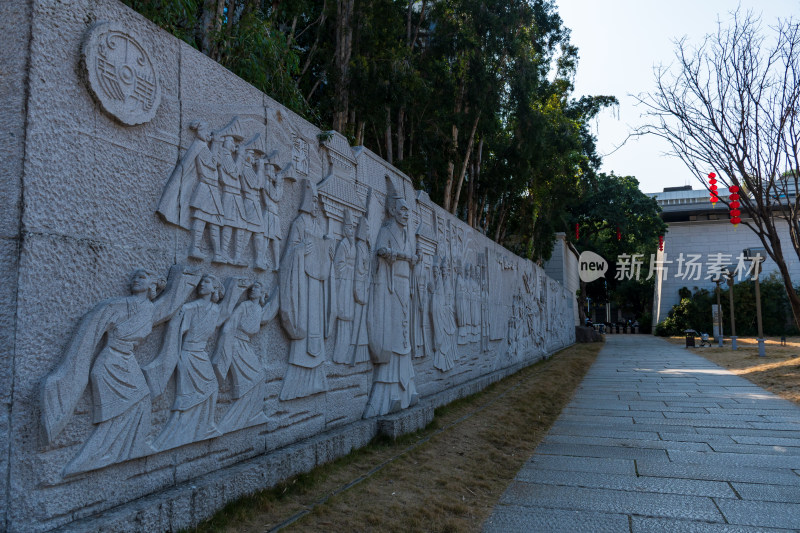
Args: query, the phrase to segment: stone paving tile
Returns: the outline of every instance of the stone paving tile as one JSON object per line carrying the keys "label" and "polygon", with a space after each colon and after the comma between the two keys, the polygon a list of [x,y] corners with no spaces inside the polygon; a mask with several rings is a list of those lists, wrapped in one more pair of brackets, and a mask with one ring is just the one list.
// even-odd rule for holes
{"label": "stone paving tile", "polygon": [[[579,408],[567,407],[562,412],[562,416],[594,416],[629,417],[642,416],[651,417],[656,416],[661,412],[656,412],[641,410],[624,410],[602,409]],[[675,413],[677,416],[683,413]]]}
{"label": "stone paving tile", "polygon": [[638,517],[634,516],[631,520],[631,529],[632,533],[660,533],[669,532],[692,533],[779,533],[793,530],[732,525],[728,524],[719,524],[703,522],[671,519]]}
{"label": "stone paving tile", "polygon": [[800,456],[781,456],[746,453],[748,454],[730,453],[709,453],[674,450],[668,450],[667,452],[671,461],[679,463],[690,463],[708,465],[743,466],[796,469],[800,467]]}
{"label": "stone paving tile", "polygon": [[745,422],[764,422],[768,421],[763,414],[748,413],[746,414],[733,413],[729,414],[691,413],[686,413],[664,412],[664,416],[667,418],[706,421],[722,421]]}
{"label": "stone paving tile", "polygon": [[800,431],[786,430],[783,431],[779,430],[751,429],[737,429],[733,431],[727,429],[713,428],[708,428],[702,431],[708,434],[721,434],[735,436],[766,437],[793,438],[800,438]]}
{"label": "stone paving tile", "polygon": [[720,421],[710,420],[698,420],[685,418],[669,419],[634,417],[634,423],[639,424],[664,425],[689,426],[704,428],[710,428],[714,427],[719,428],[742,429],[757,429],[758,422],[733,421],[719,420]]}
{"label": "stone paving tile", "polygon": [[556,532],[617,533],[629,530],[629,518],[623,514],[615,514],[555,509],[534,509],[526,507],[499,505],[484,525],[483,531],[488,533],[527,532],[545,533]]}
{"label": "stone paving tile", "polygon": [[[667,451],[641,448],[631,448],[612,446],[589,445],[581,444],[547,443],[543,442],[536,449],[536,454],[546,454],[585,457],[627,459],[648,460],[657,461],[667,459]],[[683,452],[686,453],[701,453],[699,452]]]}
{"label": "stone paving tile", "polygon": [[613,490],[576,487],[567,487],[527,483],[514,481],[508,488],[500,500],[500,504],[565,509],[571,509],[617,513],[632,513],[651,516],[694,519],[723,522],[723,518],[711,498],[682,495],[630,492]]}
{"label": "stone paving tile", "polygon": [[712,465],[704,464],[649,462],[637,461],[636,465],[639,475],[659,477],[670,477],[688,479],[715,480],[719,481],[742,482],[789,485],[797,486],[800,491],[800,477],[789,469],[745,467],[721,464]]}
{"label": "stone paving tile", "polygon": [[745,483],[736,482],[731,484],[743,500],[753,500],[777,502],[783,502],[800,503],[800,489],[796,486],[776,485]]}
{"label": "stone paving tile", "polygon": [[629,448],[670,449],[678,450],[706,452],[713,451],[711,446],[707,443],[703,442],[683,442],[679,441],[663,440],[656,438],[652,439],[636,438],[611,438],[592,436],[563,435],[549,433],[542,442],[554,443],[598,445],[603,446],[617,446]]}
{"label": "stone paving tile", "polygon": [[727,435],[718,435],[695,433],[674,433],[669,431],[670,427],[667,431],[659,432],[658,434],[661,439],[669,441],[688,442],[695,442],[711,444],[733,444],[737,443],[734,439]]}
{"label": "stone paving tile", "polygon": [[689,351],[648,336],[607,336],[607,343],[568,406],[500,500],[491,519],[485,525],[487,531],[671,531],[744,533],[788,529],[800,531],[800,408],[707,361]]}
{"label": "stone paving tile", "polygon": [[741,525],[790,528],[795,529],[800,528],[800,504],[728,499],[715,499],[714,500],[727,521],[732,524]]}
{"label": "stone paving tile", "polygon": [[663,478],[629,475],[588,473],[582,472],[565,472],[550,470],[541,470],[532,465],[521,470],[515,479],[528,483],[608,489],[620,491],[691,495],[696,496],[737,498],[736,494],[727,482],[670,478]]}
{"label": "stone paving tile", "polygon": [[790,406],[795,409],[777,408],[772,409],[758,408],[759,409],[751,408],[743,408],[737,403],[736,407],[724,408],[720,408],[708,407],[706,411],[710,414],[719,414],[723,415],[736,414],[756,414],[763,415],[778,414],[786,412],[792,413],[797,408],[793,405]]}
{"label": "stone paving tile", "polygon": [[[522,467],[534,466],[540,469],[551,470],[555,470],[563,472],[575,472],[598,473],[619,474],[636,475],[636,466],[633,460],[621,459],[599,458],[587,458],[566,456],[548,455],[535,455]],[[800,477],[798,477],[798,482],[800,485]]]}
{"label": "stone paving tile", "polygon": [[[765,455],[792,456],[800,456],[800,447],[796,447],[773,445],[732,444],[724,444],[714,443],[710,445],[714,452]],[[685,450],[688,451],[705,451],[703,450]]]}
{"label": "stone paving tile", "polygon": [[789,446],[800,447],[800,437],[792,438],[765,436],[750,436],[732,435],[730,438],[737,443],[742,444],[751,444],[773,446]]}
{"label": "stone paving tile", "polygon": [[[655,432],[633,431],[623,431],[615,429],[611,429],[606,426],[557,426],[553,425],[547,435],[572,435],[578,437],[591,437],[621,439],[643,439],[660,440],[659,433]],[[677,441],[681,439],[676,438],[665,439]],[[728,443],[734,443],[731,439]]]}

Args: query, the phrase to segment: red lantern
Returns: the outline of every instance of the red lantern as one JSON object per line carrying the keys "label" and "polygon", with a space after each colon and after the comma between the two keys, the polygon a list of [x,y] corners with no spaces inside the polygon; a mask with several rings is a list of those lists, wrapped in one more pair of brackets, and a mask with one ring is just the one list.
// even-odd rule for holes
{"label": "red lantern", "polygon": [[740,215],[741,215],[740,207],[738,190],[739,192],[739,186],[733,185],[729,188],[730,194],[730,201],[729,205],[730,211],[730,221],[734,226],[735,229],[741,221]]}
{"label": "red lantern", "polygon": [[576,241],[579,240],[580,234],[579,227],[579,223],[576,223],[575,226],[575,237]]}
{"label": "red lantern", "polygon": [[662,251],[663,253],[664,247],[664,237],[663,235],[659,235],[659,251]]}
{"label": "red lantern", "polygon": [[717,193],[718,188],[716,184],[717,182],[715,173],[712,172],[708,174],[709,182],[710,200],[714,208],[719,199]]}
{"label": "red lantern", "polygon": [[617,235],[617,240],[620,241],[621,241],[621,237],[622,237],[620,228],[618,226],[616,231]]}

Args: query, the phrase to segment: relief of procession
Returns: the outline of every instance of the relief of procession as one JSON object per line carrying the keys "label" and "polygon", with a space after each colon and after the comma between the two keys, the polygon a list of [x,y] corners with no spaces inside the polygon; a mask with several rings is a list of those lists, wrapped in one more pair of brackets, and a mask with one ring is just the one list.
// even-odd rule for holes
{"label": "relief of procession", "polygon": [[[44,379],[41,389],[42,421],[46,443],[52,443],[70,422],[87,387],[91,384],[93,430],[63,471],[63,476],[79,473],[266,423],[267,363],[284,357],[256,349],[255,338],[266,324],[278,320],[289,345],[288,362],[278,399],[285,402],[328,391],[326,362],[344,365],[371,363],[373,369],[371,392],[362,414],[366,418],[394,413],[418,403],[414,364],[416,358],[429,358],[441,374],[453,369],[467,344],[472,352],[487,354],[493,341],[504,358],[496,367],[508,366],[534,351],[546,353],[545,338],[560,335],[568,306],[567,293],[535,267],[522,275],[517,264],[501,255],[490,262],[488,251],[470,264],[454,229],[431,209],[432,229],[427,236],[401,185],[385,175],[384,216],[373,242],[369,214],[374,191],[368,189],[362,206],[341,208],[341,237],[332,233],[321,193],[333,173],[319,181],[297,175],[303,158],[280,160],[276,152],[268,154],[261,134],[246,138],[237,119],[215,132],[204,121],[190,125],[194,138],[168,179],[158,206],[158,214],[167,223],[190,231],[188,257],[196,263],[249,267],[249,271],[274,274],[274,283],[240,277],[220,278],[199,266],[173,265],[166,276],[142,268],[131,273],[129,295],[105,299],[83,316],[57,367]],[[154,438],[151,423],[152,402],[164,394],[174,375],[175,391],[168,418]],[[297,188],[301,199],[296,216],[284,235],[278,208],[287,188]],[[136,359],[136,350],[161,325],[158,354],[143,367]],[[222,383],[230,379],[230,401],[221,414],[216,407]],[[326,340],[333,337],[332,350],[326,350]]]}

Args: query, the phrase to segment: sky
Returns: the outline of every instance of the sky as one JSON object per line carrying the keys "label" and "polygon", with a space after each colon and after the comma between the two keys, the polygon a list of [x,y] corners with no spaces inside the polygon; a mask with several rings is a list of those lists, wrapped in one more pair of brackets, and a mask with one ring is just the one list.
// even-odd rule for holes
{"label": "sky", "polygon": [[675,40],[686,37],[690,45],[700,43],[705,35],[716,31],[718,19],[724,22],[730,19],[730,12],[738,6],[761,14],[763,25],[773,25],[779,18],[800,17],[800,0],[673,0],[668,2],[653,0],[554,0],[566,27],[571,29],[571,42],[578,47],[580,57],[575,82],[575,95],[615,95],[621,103],[617,109],[603,111],[593,124],[599,154],[603,156],[602,172],[636,176],[643,192],[660,192],[665,187],[692,185],[696,190],[702,185],[677,157],[668,155],[671,149],[667,142],[653,136],[626,139],[633,128],[644,123],[642,105],[637,106],[633,95],[654,91],[654,67],[662,64],[668,67],[675,59]]}

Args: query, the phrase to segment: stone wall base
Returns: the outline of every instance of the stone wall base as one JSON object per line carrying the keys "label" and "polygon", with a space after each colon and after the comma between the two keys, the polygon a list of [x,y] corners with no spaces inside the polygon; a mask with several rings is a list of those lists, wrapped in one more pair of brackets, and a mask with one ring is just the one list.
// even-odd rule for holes
{"label": "stone wall base", "polygon": [[549,353],[493,372],[421,399],[418,405],[393,415],[358,421],[267,453],[263,455],[194,479],[104,512],[102,516],[75,521],[54,531],[62,532],[131,533],[145,531],[176,531],[191,527],[208,518],[230,502],[255,492],[273,487],[280,482],[346,455],[352,451],[364,447],[379,434],[394,438],[423,429],[433,420],[436,408],[481,391],[489,385],[553,355]]}

